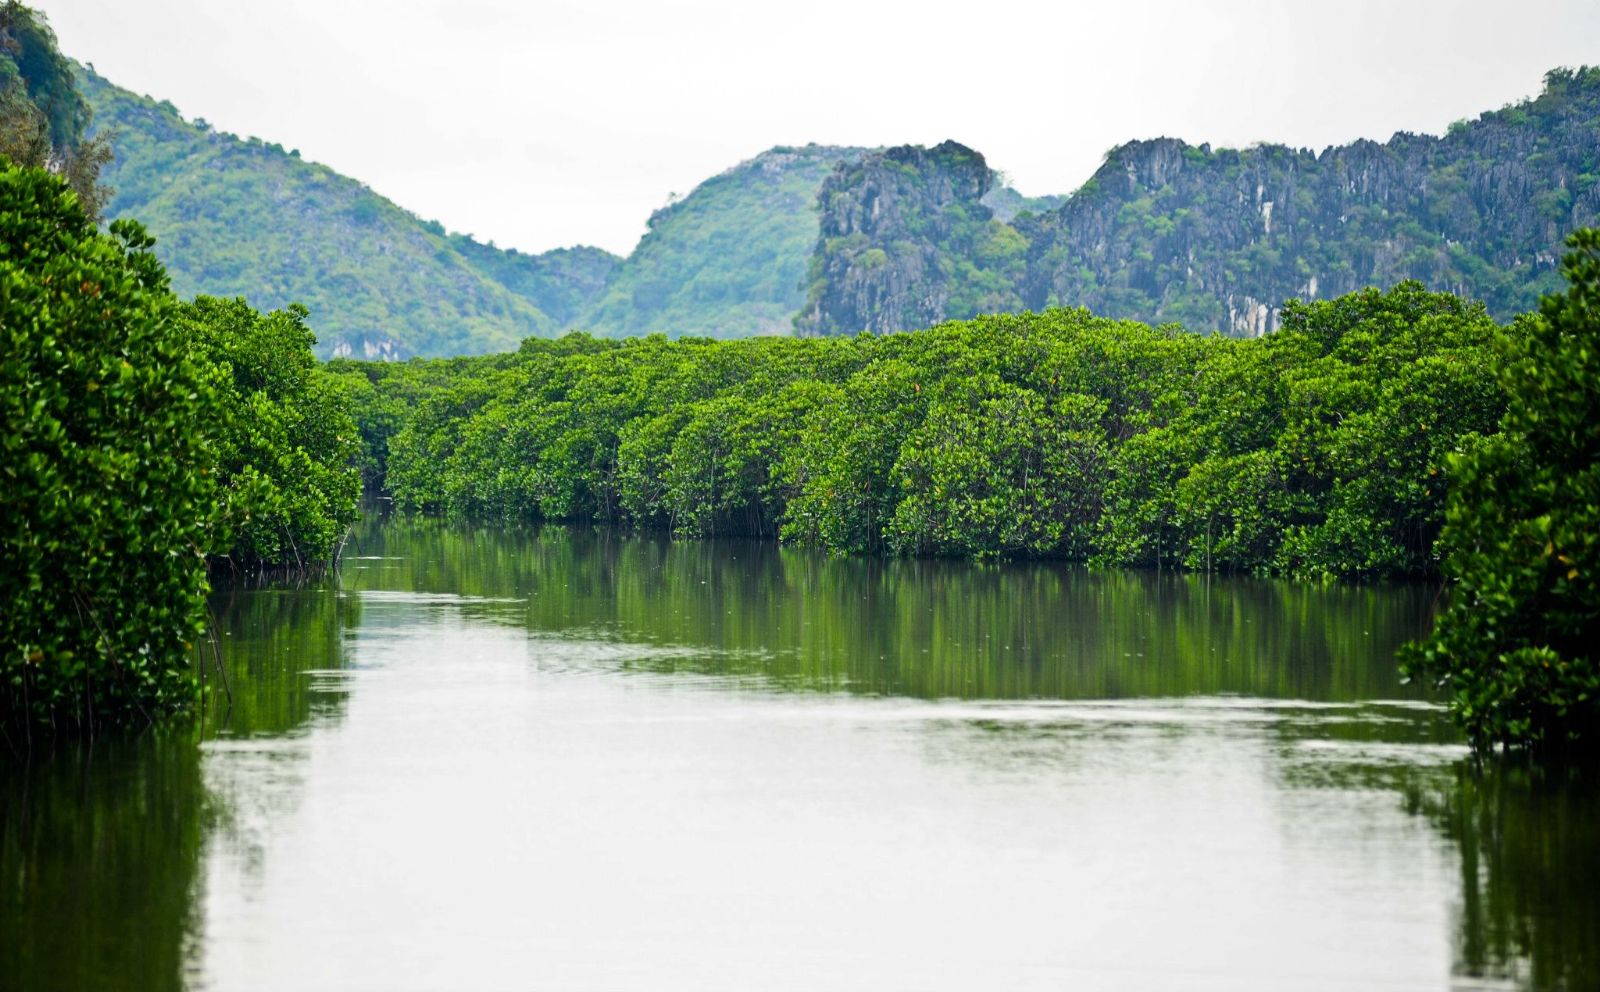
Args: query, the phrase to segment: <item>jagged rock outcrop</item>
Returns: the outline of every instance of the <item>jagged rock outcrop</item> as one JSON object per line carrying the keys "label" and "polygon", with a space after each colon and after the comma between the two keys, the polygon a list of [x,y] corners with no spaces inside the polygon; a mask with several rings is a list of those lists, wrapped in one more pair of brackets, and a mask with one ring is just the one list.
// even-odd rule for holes
{"label": "jagged rock outcrop", "polygon": [[[1413,278],[1434,289],[1483,299],[1500,318],[1533,308],[1541,294],[1558,288],[1562,239],[1573,229],[1600,221],[1600,69],[1552,71],[1540,97],[1456,124],[1444,137],[1400,133],[1385,143],[1364,140],[1318,153],[1276,145],[1217,150],[1168,138],[1132,142],[1113,150],[1091,180],[1057,209],[1017,215],[1010,225],[986,216],[981,240],[944,220],[953,203],[972,216],[968,202],[949,195],[972,178],[931,150],[895,149],[893,155],[915,167],[903,173],[871,159],[831,177],[819,204],[824,228],[813,263],[813,293],[796,325],[805,333],[903,330],[977,312],[1082,305],[1102,314],[1240,335],[1264,334],[1278,327],[1283,300],[1336,295]],[[1026,259],[1018,266],[1003,249],[1020,244]]]}
{"label": "jagged rock outcrop", "polygon": [[1334,296],[1365,287],[1416,278],[1434,289],[1482,298],[1502,317],[1534,307],[1540,293],[1555,288],[1561,239],[1600,216],[1600,191],[1593,177],[1600,168],[1600,73],[1552,73],[1540,99],[1487,114],[1440,137],[1400,133],[1384,144],[1365,140],[1315,153],[1271,145],[1216,151],[1170,139],[1129,143],[1115,150],[1088,185],[1056,212],[1020,223],[1030,242],[1030,272],[1023,296],[1033,308],[1065,302],[1116,315],[1252,336],[1276,329],[1282,300]]}
{"label": "jagged rock outcrop", "polygon": [[[794,322],[800,334],[840,334],[867,330],[879,332],[926,326],[950,316],[963,316],[976,305],[1005,310],[1021,303],[1008,283],[1021,273],[1022,243],[1004,244],[1005,227],[981,201],[993,186],[994,178],[982,155],[951,140],[934,147],[900,146],[837,165],[819,192],[820,234],[812,264],[806,305]],[[984,279],[996,265],[1004,271],[999,298],[983,298],[992,281]],[[1001,259],[996,248],[1013,249]]]}

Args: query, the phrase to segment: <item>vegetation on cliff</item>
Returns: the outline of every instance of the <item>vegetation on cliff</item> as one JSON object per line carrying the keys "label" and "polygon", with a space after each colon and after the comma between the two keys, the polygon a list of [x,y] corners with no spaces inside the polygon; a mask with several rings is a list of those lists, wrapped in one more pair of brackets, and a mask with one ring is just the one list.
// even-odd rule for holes
{"label": "vegetation on cliff", "polygon": [[656,212],[636,250],[618,265],[602,292],[572,325],[607,337],[657,333],[725,338],[788,332],[793,315],[803,303],[807,259],[818,237],[817,195],[836,163],[851,161],[861,153],[857,149],[812,145],[801,148],[774,148],[699,185],[685,197]]}
{"label": "vegetation on cliff", "polygon": [[0,3],[0,156],[14,163],[45,169],[60,175],[78,196],[80,205],[91,218],[97,217],[110,190],[99,182],[99,171],[112,156],[104,136],[89,137],[92,110],[76,86],[72,64],[60,51],[43,15],[13,0]]}
{"label": "vegetation on cliff", "polygon": [[904,145],[838,165],[818,194],[820,234],[810,268],[806,302],[793,324],[801,335],[867,331],[880,333],[928,326],[940,321],[1023,309],[1016,287],[1024,276],[1027,244],[984,203],[994,189],[994,176],[982,155],[953,141],[928,149]]}
{"label": "vegetation on cliff", "polygon": [[[1365,140],[1319,152],[1267,144],[1239,150],[1194,146],[1167,137],[1114,148],[1092,179],[1057,208],[991,217],[970,158],[941,153],[953,147],[897,149],[831,176],[819,208],[825,220],[812,265],[812,294],[797,324],[803,332],[829,334],[902,330],[976,313],[1079,305],[1108,316],[1253,337],[1275,329],[1287,318],[1283,301],[1324,299],[1414,278],[1432,290],[1483,300],[1500,320],[1528,310],[1561,285],[1558,261],[1566,232],[1600,220],[1600,67],[1549,72],[1542,95],[1458,124],[1442,137],[1401,133],[1384,144]],[[904,179],[889,166],[908,166]]]}

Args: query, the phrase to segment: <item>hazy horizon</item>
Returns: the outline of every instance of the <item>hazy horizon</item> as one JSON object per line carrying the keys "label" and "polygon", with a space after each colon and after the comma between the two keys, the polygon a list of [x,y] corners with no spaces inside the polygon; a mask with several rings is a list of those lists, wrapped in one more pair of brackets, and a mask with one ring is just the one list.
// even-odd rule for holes
{"label": "hazy horizon", "polygon": [[192,0],[158,0],[137,10],[69,0],[41,3],[65,52],[124,88],[172,102],[188,118],[288,147],[355,178],[414,213],[504,247],[534,252],[584,243],[627,255],[651,212],[704,180],[775,145],[825,144],[875,146],[955,140],[977,148],[1025,194],[1069,193],[1090,177],[1107,149],[1128,140],[1165,135],[1223,147],[1271,141],[1315,149],[1404,130],[1440,134],[1450,123],[1534,95],[1551,67],[1600,62],[1600,5],[1566,0],[1519,4],[1513,20],[1499,3],[1350,4],[1337,9],[1285,9],[1260,0],[1146,5],[1136,12],[1064,7],[1041,12],[1011,0],[987,7],[981,24],[955,4],[867,5],[830,0],[801,7],[755,8],[722,0],[645,4],[514,3],[486,0],[439,9],[416,1],[222,8]]}

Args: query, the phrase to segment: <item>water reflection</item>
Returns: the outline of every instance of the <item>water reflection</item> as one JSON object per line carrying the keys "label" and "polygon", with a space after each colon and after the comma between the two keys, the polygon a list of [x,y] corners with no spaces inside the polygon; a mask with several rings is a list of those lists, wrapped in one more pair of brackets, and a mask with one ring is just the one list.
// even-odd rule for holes
{"label": "water reflection", "polygon": [[195,922],[202,826],[210,808],[200,781],[200,761],[190,732],[151,733],[132,741],[100,740],[97,745],[30,762],[0,763],[0,988],[26,990],[178,989],[184,985]]}
{"label": "water reflection", "polygon": [[399,520],[367,524],[337,581],[315,589],[222,591],[215,599],[233,702],[214,692],[199,726],[4,770],[0,824],[0,988],[857,987],[1228,987],[1579,988],[1600,986],[1600,805],[1586,784],[1470,762],[1440,711],[1397,680],[1392,649],[1426,629],[1432,591],[1413,587],[1325,587],[1066,568],[832,559],[748,542],[678,543],[585,529],[497,532]]}
{"label": "water reflection", "polygon": [[371,557],[345,570],[345,585],[462,594],[501,600],[484,617],[566,637],[576,631],[633,644],[669,645],[691,649],[639,659],[632,667],[654,671],[700,671],[720,675],[760,673],[777,685],[932,698],[1116,698],[1228,693],[1309,700],[1420,699],[1418,691],[1402,685],[1392,655],[1398,645],[1427,631],[1433,592],[1424,586],[1320,586],[1130,571],[1096,572],[1063,565],[976,565],[964,562],[839,559],[750,541],[677,542],[592,529],[543,528],[520,533],[450,527],[433,520],[399,519],[365,533],[360,547]]}
{"label": "water reflection", "polygon": [[1446,775],[1417,783],[1404,791],[1407,809],[1427,819],[1459,848],[1461,881],[1456,967],[1464,975],[1509,979],[1515,986],[1536,989],[1590,989],[1600,987],[1600,796],[1591,774],[1540,772],[1508,762],[1494,762],[1482,769],[1463,762]]}
{"label": "water reflection", "polygon": [[[203,907],[208,884],[202,854],[224,852],[245,877],[263,866],[268,833],[276,816],[294,806],[305,758],[287,743],[313,723],[338,721],[344,694],[307,676],[322,667],[341,668],[344,637],[359,619],[359,602],[342,597],[332,583],[292,590],[220,589],[212,598],[227,682],[217,676],[210,644],[200,645],[195,662],[207,672],[205,704],[196,722],[104,737],[59,753],[0,761],[0,990],[157,990],[198,985],[196,958],[204,936]],[[262,741],[254,756],[220,762],[204,758],[215,749],[248,750],[247,740]]]}
{"label": "water reflection", "polygon": [[345,699],[337,674],[318,679],[321,673],[337,673],[345,664],[344,639],[361,624],[360,598],[342,595],[333,580],[306,587],[290,589],[221,588],[212,595],[211,607],[221,635],[215,640],[225,663],[226,691],[211,662],[211,644],[201,644],[196,662],[208,679],[202,735],[209,740],[295,735],[313,722],[337,722]]}

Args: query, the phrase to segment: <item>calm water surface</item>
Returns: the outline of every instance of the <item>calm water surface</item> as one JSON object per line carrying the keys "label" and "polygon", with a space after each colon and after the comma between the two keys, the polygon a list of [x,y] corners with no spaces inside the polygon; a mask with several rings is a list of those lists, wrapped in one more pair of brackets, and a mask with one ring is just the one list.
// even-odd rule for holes
{"label": "calm water surface", "polygon": [[233,704],[209,708],[202,733],[173,730],[5,771],[0,796],[0,987],[23,989],[409,990],[588,989],[1422,989],[1593,988],[1600,980],[1600,805],[1585,786],[1471,763],[1440,712],[1397,678],[1393,648],[1427,630],[1432,592],[1418,587],[1342,588],[1029,566],[837,560],[745,542],[674,543],[555,528],[513,534],[393,521],[360,533],[337,588],[219,593]]}

